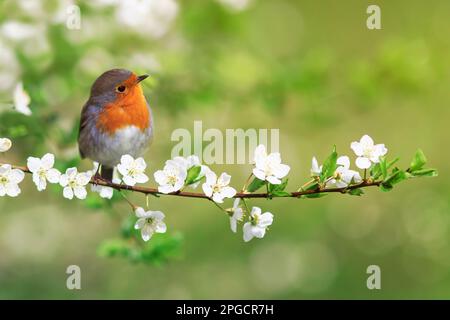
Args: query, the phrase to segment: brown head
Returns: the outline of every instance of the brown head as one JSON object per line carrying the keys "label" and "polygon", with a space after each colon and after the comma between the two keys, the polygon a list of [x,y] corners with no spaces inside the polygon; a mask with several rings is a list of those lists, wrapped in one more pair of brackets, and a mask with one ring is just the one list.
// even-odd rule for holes
{"label": "brown head", "polygon": [[144,130],[149,126],[150,118],[149,108],[141,87],[140,82],[149,76],[145,75],[138,76],[134,73],[125,69],[113,69],[105,72],[97,78],[92,86],[88,105],[96,105],[100,107],[97,117],[97,128],[102,131],[112,134],[117,130],[127,126],[132,125]]}

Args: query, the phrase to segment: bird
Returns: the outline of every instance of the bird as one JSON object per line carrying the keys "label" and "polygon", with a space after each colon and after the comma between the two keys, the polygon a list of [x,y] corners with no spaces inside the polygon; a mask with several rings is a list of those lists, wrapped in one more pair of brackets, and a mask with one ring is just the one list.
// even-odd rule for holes
{"label": "bird", "polygon": [[79,152],[82,159],[87,158],[100,163],[93,179],[100,179],[112,182],[114,167],[119,164],[122,156],[127,154],[135,158],[143,155],[151,143],[153,136],[153,117],[151,108],[143,93],[141,82],[147,78],[147,74],[138,76],[134,72],[124,69],[117,68],[106,71],[97,78],[91,86],[89,98],[82,108],[80,120],[78,139]]}

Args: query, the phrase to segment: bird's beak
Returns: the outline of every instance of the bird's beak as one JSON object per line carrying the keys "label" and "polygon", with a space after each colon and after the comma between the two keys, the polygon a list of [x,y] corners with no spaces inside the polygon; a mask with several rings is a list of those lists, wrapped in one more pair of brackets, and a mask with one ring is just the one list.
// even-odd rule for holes
{"label": "bird's beak", "polygon": [[141,75],[137,77],[137,83],[141,82],[142,81],[148,77],[150,76],[146,74],[142,75]]}

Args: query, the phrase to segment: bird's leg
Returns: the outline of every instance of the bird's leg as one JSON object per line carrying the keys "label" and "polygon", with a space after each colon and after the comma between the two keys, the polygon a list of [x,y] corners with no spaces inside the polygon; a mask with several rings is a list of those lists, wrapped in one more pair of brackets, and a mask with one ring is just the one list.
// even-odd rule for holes
{"label": "bird's leg", "polygon": [[101,165],[102,164],[99,164],[95,173],[93,177],[92,176],[92,180],[94,185],[98,185],[98,182],[104,182],[108,180],[106,180],[102,177],[100,173]]}

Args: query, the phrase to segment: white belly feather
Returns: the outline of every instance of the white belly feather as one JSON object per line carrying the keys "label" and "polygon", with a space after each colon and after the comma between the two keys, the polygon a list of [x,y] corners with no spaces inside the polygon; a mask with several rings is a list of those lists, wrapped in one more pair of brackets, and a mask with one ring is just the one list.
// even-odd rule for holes
{"label": "white belly feather", "polygon": [[105,165],[114,166],[118,164],[122,155],[128,154],[135,158],[141,156],[142,156],[149,144],[152,134],[151,127],[144,132],[135,126],[129,126],[125,128],[117,130],[115,134],[111,136],[105,134],[102,140],[102,145],[97,152],[97,161]]}

